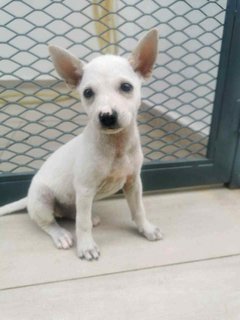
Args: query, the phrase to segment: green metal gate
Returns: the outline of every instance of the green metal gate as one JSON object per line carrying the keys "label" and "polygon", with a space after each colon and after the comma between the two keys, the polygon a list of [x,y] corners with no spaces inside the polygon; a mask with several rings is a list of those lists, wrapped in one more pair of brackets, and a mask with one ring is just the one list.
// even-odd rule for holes
{"label": "green metal gate", "polygon": [[151,190],[209,184],[226,183],[235,186],[240,185],[239,164],[238,160],[240,153],[238,143],[240,84],[240,20],[239,16],[240,0],[197,1],[187,0],[180,1],[172,0],[118,0],[88,0],[76,1],[68,0],[58,1],[44,0],[36,2],[29,0],[17,1],[5,0],[1,2],[0,17],[1,24],[0,63],[0,204],[24,196],[34,173],[51,152],[80,132],[85,124],[86,117],[82,111],[79,96],[67,90],[54,71],[47,50],[47,43],[57,44],[67,48],[86,62],[100,53],[109,53],[127,55],[145,31],[156,26],[160,32],[160,51],[153,77],[143,88],[143,98],[142,107],[138,118],[145,160],[142,172],[145,190]]}

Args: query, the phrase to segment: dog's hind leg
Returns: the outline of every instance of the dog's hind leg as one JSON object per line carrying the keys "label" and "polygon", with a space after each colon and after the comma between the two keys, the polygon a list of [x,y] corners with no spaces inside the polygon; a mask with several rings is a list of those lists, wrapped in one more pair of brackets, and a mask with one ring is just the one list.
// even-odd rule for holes
{"label": "dog's hind leg", "polygon": [[28,211],[30,216],[52,239],[56,247],[60,249],[66,249],[70,248],[73,244],[73,239],[71,233],[59,226],[55,219],[54,214],[54,205],[55,201],[54,196],[51,190],[47,187],[43,185],[39,184],[33,184],[29,191],[28,200]]}
{"label": "dog's hind leg", "polygon": [[52,239],[54,243],[58,249],[66,249],[70,248],[73,244],[73,238],[70,232],[59,226],[59,225],[55,220],[49,224],[41,226],[44,231],[51,236]]}

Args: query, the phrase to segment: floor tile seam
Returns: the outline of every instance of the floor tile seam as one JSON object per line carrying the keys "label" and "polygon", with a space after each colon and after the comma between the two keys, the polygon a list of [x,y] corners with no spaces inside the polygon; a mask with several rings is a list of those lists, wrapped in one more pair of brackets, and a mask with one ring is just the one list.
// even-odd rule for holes
{"label": "floor tile seam", "polygon": [[218,260],[231,258],[236,257],[240,257],[240,253],[235,253],[237,254],[226,255],[215,257],[208,258],[204,259],[191,260],[187,261],[172,263],[167,264],[150,266],[146,267],[142,267],[112,272],[107,272],[105,273],[86,276],[83,276],[65,279],[50,281],[36,283],[13,287],[8,287],[0,289],[0,293],[8,291],[13,290],[23,289],[31,287],[37,287],[47,285],[62,283],[88,279],[98,278],[119,275],[124,274],[144,271],[151,270],[167,268],[169,268],[177,266],[187,265],[191,264]]}

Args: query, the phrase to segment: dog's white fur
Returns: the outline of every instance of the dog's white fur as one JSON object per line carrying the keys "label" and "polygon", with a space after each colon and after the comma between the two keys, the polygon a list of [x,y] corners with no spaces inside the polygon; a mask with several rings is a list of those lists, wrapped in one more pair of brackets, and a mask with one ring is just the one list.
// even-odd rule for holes
{"label": "dog's white fur", "polygon": [[[142,186],[140,174],[143,159],[136,119],[138,109],[141,102],[141,81],[150,76],[157,53],[157,47],[158,33],[154,28],[140,41],[128,60],[122,57],[110,55],[97,57],[87,64],[80,61],[66,50],[56,46],[48,46],[54,64],[57,71],[70,87],[76,89],[80,94],[82,104],[89,118],[88,123],[83,132],[53,153],[42,166],[33,179],[30,186],[27,198],[0,208],[0,214],[4,214],[27,207],[30,217],[45,231],[50,235],[58,248],[66,249],[72,246],[73,242],[71,234],[56,223],[55,215],[68,216],[76,212],[77,253],[80,258],[84,258],[88,260],[97,259],[100,253],[92,235],[92,225],[99,222],[96,218],[92,223],[92,201],[112,195],[122,188],[128,202],[132,216],[140,233],[150,240],[157,240],[162,238],[159,228],[147,221],[142,199]],[[99,114],[106,113],[111,114],[114,109],[117,113],[117,127],[112,129],[104,128],[100,123]],[[134,88],[129,92],[123,92],[120,87],[122,83],[130,83]],[[83,93],[86,88],[91,88],[95,95],[91,98],[85,98]]]}

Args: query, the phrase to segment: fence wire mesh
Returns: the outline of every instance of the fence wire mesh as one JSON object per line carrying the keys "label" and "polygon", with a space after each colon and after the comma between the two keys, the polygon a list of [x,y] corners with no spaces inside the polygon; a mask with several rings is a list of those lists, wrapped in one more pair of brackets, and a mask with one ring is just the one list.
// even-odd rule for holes
{"label": "fence wire mesh", "polygon": [[27,0],[17,1],[2,0],[0,14],[1,27],[0,60],[1,83],[0,88],[0,169],[2,173],[35,171],[53,150],[80,133],[86,122],[86,117],[81,108],[80,98],[74,93],[70,93],[54,71],[47,49],[47,43],[56,44],[67,48],[81,59],[88,61],[100,53],[112,53],[127,56],[140,37],[149,29],[155,27],[160,31],[160,51],[153,77],[143,88],[143,101],[138,120],[146,163],[154,160],[165,161],[175,161],[179,159],[193,160],[206,157],[206,153],[210,129],[221,43],[227,1],[187,0],[180,1],[172,0],[133,0],[75,1],[71,0],[55,1],[48,0],[36,1]]}

